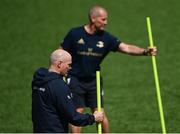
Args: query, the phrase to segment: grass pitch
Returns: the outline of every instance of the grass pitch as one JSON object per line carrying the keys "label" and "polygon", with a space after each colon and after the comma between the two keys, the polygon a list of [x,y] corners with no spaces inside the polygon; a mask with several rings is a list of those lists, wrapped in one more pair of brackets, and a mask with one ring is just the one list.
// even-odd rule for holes
{"label": "grass pitch", "polygon": [[[172,133],[176,133],[180,132],[180,105],[179,107],[180,97],[179,83],[180,75],[180,57],[179,36],[180,34],[179,19],[180,0],[116,0],[111,1],[107,0],[100,1],[90,0],[75,0],[73,1],[67,0],[2,0],[0,2],[0,64],[0,127],[0,132],[32,132],[31,111],[31,81],[33,73],[38,67],[43,66],[47,67],[49,54],[55,49],[59,47],[59,44],[70,28],[85,24],[87,21],[87,13],[89,8],[93,5],[99,4],[105,7],[109,13],[109,23],[106,30],[117,36],[122,41],[144,47],[148,47],[148,35],[146,25],[146,16],[150,16],[151,20],[154,40],[154,44],[157,45],[158,50],[157,63],[162,96],[167,132]],[[150,57],[136,57],[115,53],[110,53],[101,65],[101,73],[104,79],[105,107],[110,124],[110,130],[114,133],[128,132],[143,133],[154,133],[161,132],[161,127],[157,101],[154,79]],[[96,132],[95,126],[84,127],[83,132]]]}

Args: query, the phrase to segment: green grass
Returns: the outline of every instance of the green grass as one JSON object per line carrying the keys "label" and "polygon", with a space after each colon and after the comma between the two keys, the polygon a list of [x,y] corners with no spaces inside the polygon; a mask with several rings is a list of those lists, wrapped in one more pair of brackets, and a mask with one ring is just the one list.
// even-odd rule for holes
{"label": "green grass", "polygon": [[[166,124],[167,132],[172,133],[176,133],[180,132],[180,108],[179,104],[180,100],[179,82],[180,76],[180,52],[179,42],[180,28],[179,24],[180,18],[179,12],[180,6],[180,0],[112,0],[114,1],[106,0],[101,1],[91,0],[75,0],[73,1],[67,0],[2,0],[0,2],[0,84],[0,132],[32,132],[31,111],[31,81],[33,73],[38,67],[43,66],[47,67],[49,54],[58,47],[60,42],[69,30],[70,28],[85,24],[87,21],[87,13],[90,6],[97,4],[104,6],[109,11],[109,21],[107,30],[125,42],[135,44],[142,47],[147,47],[148,41],[148,35],[146,25],[146,16],[150,16],[151,20],[154,42],[158,48],[157,63],[163,104]],[[152,67],[150,57],[134,57],[122,54],[114,53],[110,53],[106,58],[101,66],[104,80],[105,100],[105,107],[109,119],[111,132],[117,133],[120,132],[144,132],[142,133],[150,132],[154,133],[161,132],[161,127]],[[84,127],[83,132],[96,132],[95,126]]]}

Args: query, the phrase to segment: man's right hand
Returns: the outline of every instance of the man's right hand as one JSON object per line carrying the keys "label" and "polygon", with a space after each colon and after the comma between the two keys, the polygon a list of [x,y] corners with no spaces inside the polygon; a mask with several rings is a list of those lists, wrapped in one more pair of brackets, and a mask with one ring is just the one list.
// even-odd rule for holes
{"label": "man's right hand", "polygon": [[95,111],[93,114],[95,118],[95,121],[98,122],[102,122],[104,117],[104,113],[102,112]]}

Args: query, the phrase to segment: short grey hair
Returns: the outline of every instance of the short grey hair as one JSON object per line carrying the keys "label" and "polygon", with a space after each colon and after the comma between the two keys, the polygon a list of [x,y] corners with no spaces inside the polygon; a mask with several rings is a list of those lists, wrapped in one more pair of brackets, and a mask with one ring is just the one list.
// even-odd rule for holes
{"label": "short grey hair", "polygon": [[91,17],[94,16],[98,17],[100,14],[100,12],[98,11],[103,10],[106,12],[107,12],[106,9],[103,8],[103,7],[96,5],[92,7],[89,9],[89,13],[88,16],[90,21],[91,19]]}
{"label": "short grey hair", "polygon": [[50,56],[50,64],[52,64],[57,61],[61,61],[64,62],[66,60],[67,56],[70,56],[70,54],[64,50],[62,49],[58,49],[54,51],[53,51]]}

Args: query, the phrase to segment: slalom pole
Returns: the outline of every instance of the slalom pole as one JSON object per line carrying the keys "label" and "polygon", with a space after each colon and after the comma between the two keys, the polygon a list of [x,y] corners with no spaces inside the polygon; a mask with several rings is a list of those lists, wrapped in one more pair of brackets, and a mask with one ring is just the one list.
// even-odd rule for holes
{"label": "slalom pole", "polygon": [[[160,88],[159,82],[157,69],[156,60],[155,56],[150,56],[152,57],[152,61],[154,76],[156,88],[158,103],[160,115],[161,123],[162,130],[163,134],[166,134],[166,130],[164,116],[162,102]],[[148,32],[149,38],[150,48],[154,47],[153,46],[153,41],[152,32],[151,28],[150,17],[146,17],[147,25]]]}
{"label": "slalom pole", "polygon": [[[96,71],[96,81],[97,95],[97,109],[99,113],[101,110],[101,100],[100,87],[100,71]],[[102,127],[101,123],[98,123],[98,134],[102,134]]]}

